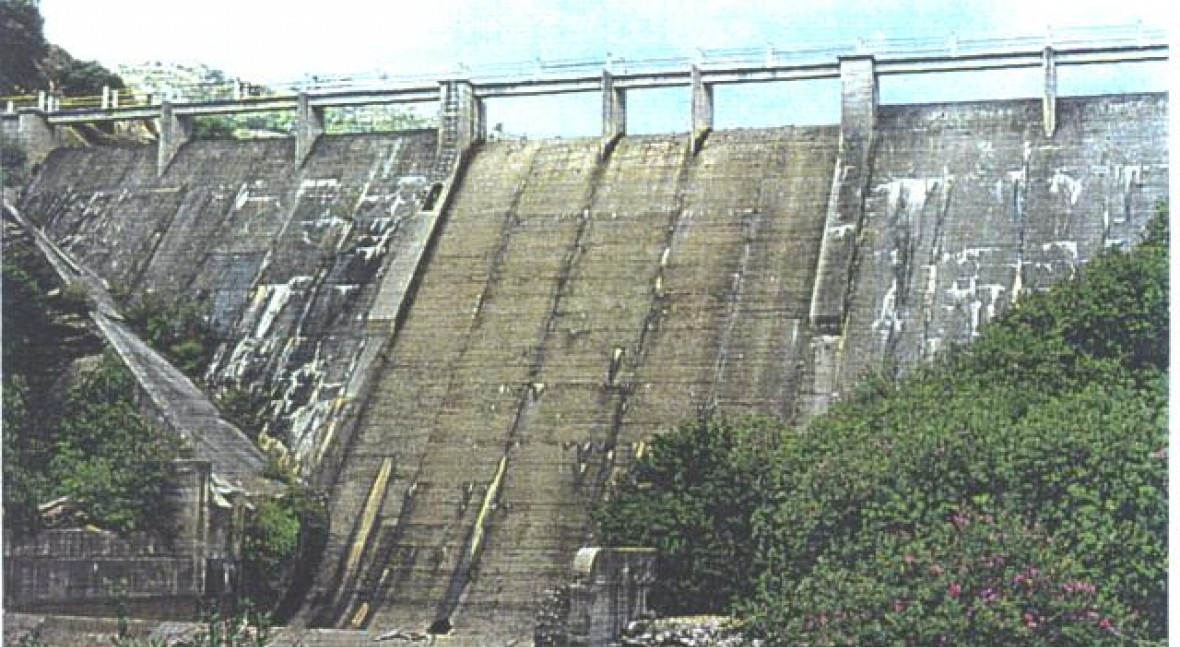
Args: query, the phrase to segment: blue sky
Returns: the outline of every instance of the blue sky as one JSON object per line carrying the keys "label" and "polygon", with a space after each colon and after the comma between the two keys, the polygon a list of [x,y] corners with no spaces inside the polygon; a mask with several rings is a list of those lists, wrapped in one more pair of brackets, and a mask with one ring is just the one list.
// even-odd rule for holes
{"label": "blue sky", "polygon": [[[941,2],[898,0],[867,2],[756,0],[602,0],[435,0],[420,2],[347,0],[287,1],[225,0],[41,0],[47,37],[80,58],[96,59],[108,65],[156,60],[203,63],[249,80],[270,83],[297,79],[306,75],[385,74],[446,76],[463,64],[476,68],[492,64],[619,57],[695,56],[698,49],[774,46],[778,48],[864,39],[1039,34],[1078,26],[1142,24],[1163,27],[1170,12],[1161,0],[1082,1],[1008,0]],[[836,98],[833,83],[819,82],[719,89],[717,100],[717,127],[832,121]],[[589,95],[534,101],[493,102],[489,107],[489,124],[503,123],[506,131],[540,136],[596,134],[600,110],[599,98]],[[1012,75],[892,79],[882,82],[883,101],[963,100],[1005,93],[1015,96],[1035,96],[1037,72]],[[631,132],[687,130],[686,92],[635,92],[629,99]],[[1061,78],[1064,92],[1165,89],[1161,66],[1140,66],[1136,69],[1091,69]]]}

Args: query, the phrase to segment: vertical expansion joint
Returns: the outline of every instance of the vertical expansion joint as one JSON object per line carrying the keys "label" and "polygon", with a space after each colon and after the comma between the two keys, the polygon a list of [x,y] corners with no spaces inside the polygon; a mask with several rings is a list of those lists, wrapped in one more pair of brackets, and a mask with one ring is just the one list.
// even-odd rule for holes
{"label": "vertical expansion joint", "polygon": [[1042,99],[1043,117],[1043,126],[1046,137],[1052,137],[1055,133],[1057,122],[1057,78],[1055,60],[1055,50],[1050,46],[1046,46],[1043,51],[1042,60],[1042,65],[1044,73],[1044,90]]}

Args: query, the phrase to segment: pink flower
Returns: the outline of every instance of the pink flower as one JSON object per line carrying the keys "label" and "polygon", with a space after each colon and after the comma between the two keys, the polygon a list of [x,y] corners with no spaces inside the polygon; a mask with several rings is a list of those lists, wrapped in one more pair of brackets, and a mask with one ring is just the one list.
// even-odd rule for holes
{"label": "pink flower", "polygon": [[957,583],[952,583],[949,587],[949,595],[953,598],[958,598],[961,593],[961,586]]}
{"label": "pink flower", "polygon": [[916,562],[915,556],[911,553],[907,553],[904,557],[905,564],[912,565]]}
{"label": "pink flower", "polygon": [[1038,625],[1036,618],[1033,614],[1029,612],[1025,612],[1023,615],[1023,619],[1026,627],[1032,628],[1036,628]]}
{"label": "pink flower", "polygon": [[1068,593],[1078,592],[1085,593],[1094,593],[1096,590],[1096,586],[1090,583],[1077,581],[1079,582],[1067,582],[1062,585],[1063,590]]}
{"label": "pink flower", "polygon": [[1108,618],[1103,618],[1099,621],[1098,625],[1100,628],[1109,631],[1113,631],[1113,625]]}

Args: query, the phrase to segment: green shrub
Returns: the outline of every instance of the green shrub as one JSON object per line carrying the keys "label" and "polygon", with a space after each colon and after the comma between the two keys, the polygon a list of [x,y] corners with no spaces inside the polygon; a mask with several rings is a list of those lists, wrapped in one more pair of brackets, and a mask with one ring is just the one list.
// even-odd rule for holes
{"label": "green shrub", "polygon": [[201,303],[189,297],[171,298],[156,294],[147,294],[138,298],[125,307],[124,315],[127,322],[148,344],[161,353],[174,365],[192,378],[200,378],[208,367],[216,347],[217,339],[212,328],[206,319]]}
{"label": "green shrub", "polygon": [[122,532],[150,529],[165,533],[170,531],[171,510],[167,506],[166,489],[170,473],[170,461],[178,456],[178,448],[172,438],[153,427],[141,417],[134,401],[136,385],[130,373],[113,354],[107,354],[99,369],[82,377],[68,394],[60,422],[52,437],[52,448],[47,471],[55,496],[69,495],[99,525]]}
{"label": "green shrub", "polygon": [[751,516],[760,501],[768,475],[769,442],[779,434],[775,424],[767,419],[730,420],[706,415],[652,440],[650,450],[638,460],[627,480],[620,482],[613,498],[593,510],[600,541],[608,545],[650,546],[659,549],[658,568],[660,575],[651,596],[651,604],[662,612],[677,614],[727,611],[733,601],[751,593],[757,567],[755,547],[752,542]]}
{"label": "green shrub", "polygon": [[[1144,244],[1132,252],[1111,251],[1094,260],[1075,279],[1042,294],[1024,296],[1019,306],[987,329],[976,343],[886,389],[839,407],[817,420],[777,457],[773,501],[763,502],[753,524],[765,571],[744,610],[771,644],[933,643],[944,639],[954,644],[1074,644],[1163,639],[1166,625],[1166,462],[1160,458],[1166,445],[1167,271],[1166,227],[1156,222]],[[1005,597],[1000,585],[1014,575],[979,568],[999,557],[1009,566],[1047,573],[1046,587],[1029,598]],[[954,562],[939,579],[901,577],[898,563],[925,555]],[[973,604],[984,589],[1006,601],[1003,610]],[[983,517],[997,521],[965,530],[959,521]],[[1092,592],[1084,599],[1063,593],[1066,585]],[[946,599],[951,584],[962,593]]]}
{"label": "green shrub", "polygon": [[[1166,211],[1150,226],[1144,244],[1131,251],[1108,251],[1089,263],[1077,277],[1044,293],[1022,295],[1019,305],[987,328],[976,342],[898,380],[880,375],[802,431],[780,430],[777,442],[754,446],[722,427],[688,425],[653,442],[652,456],[638,462],[633,480],[619,484],[619,496],[595,514],[601,536],[611,543],[640,543],[663,550],[667,580],[661,593],[665,610],[720,610],[732,600],[752,634],[772,645],[957,644],[1080,645],[1162,641],[1166,634],[1168,260]],[[773,451],[748,451],[772,443]]]}
{"label": "green shrub", "polygon": [[285,593],[295,585],[306,570],[314,570],[311,558],[322,546],[322,536],[326,529],[326,511],[322,502],[309,491],[299,486],[292,486],[281,496],[260,501],[248,519],[243,538],[243,558],[247,597],[269,612],[278,609]]}

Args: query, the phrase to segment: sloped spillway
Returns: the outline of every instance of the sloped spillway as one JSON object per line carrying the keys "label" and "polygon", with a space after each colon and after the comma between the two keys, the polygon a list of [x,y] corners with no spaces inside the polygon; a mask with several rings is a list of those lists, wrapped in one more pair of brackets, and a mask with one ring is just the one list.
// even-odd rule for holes
{"label": "sloped spillway", "polygon": [[567,572],[573,548],[589,539],[588,510],[615,468],[625,465],[636,443],[705,405],[789,414],[806,345],[806,313],[835,149],[834,128],[719,133],[699,156],[689,158],[684,137],[625,138],[606,164],[597,160],[597,141],[486,144],[476,155],[447,219],[404,326],[393,343],[335,490],[330,574],[324,574],[318,623],[381,629],[397,627],[452,627],[458,635],[529,635],[536,599]]}
{"label": "sloped spillway", "polygon": [[[256,384],[272,397],[270,429],[330,488],[332,523],[328,549],[300,621],[332,627],[450,631],[449,642],[481,645],[528,637],[539,594],[564,580],[576,548],[591,539],[587,510],[645,440],[708,407],[800,420],[821,410],[867,370],[911,365],[952,344],[964,342],[1020,294],[1070,275],[1102,247],[1133,243],[1167,190],[1167,98],[1157,94],[1059,100],[1057,133],[1044,135],[1039,101],[881,107],[858,210],[845,229],[824,224],[849,173],[837,173],[838,126],[713,132],[694,156],[685,136],[624,137],[604,163],[596,141],[488,142],[477,147],[421,264],[405,262],[423,250],[429,228],[419,207],[432,181],[435,134],[323,137],[302,166],[290,163],[292,142],[194,142],[182,148],[164,176],[156,179],[152,150],[59,151],[47,161],[22,207],[64,247],[120,290],[201,295],[224,340],[208,381]],[[834,298],[814,289],[824,236],[853,236],[855,253],[844,273],[848,297],[838,329],[813,330],[808,317],[816,300]],[[415,284],[400,319],[381,300],[386,286]]]}

